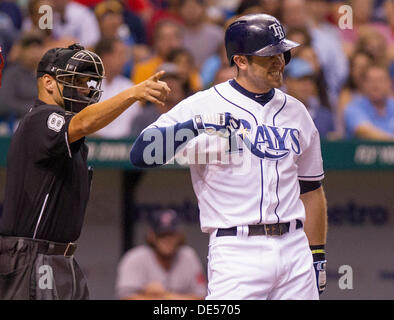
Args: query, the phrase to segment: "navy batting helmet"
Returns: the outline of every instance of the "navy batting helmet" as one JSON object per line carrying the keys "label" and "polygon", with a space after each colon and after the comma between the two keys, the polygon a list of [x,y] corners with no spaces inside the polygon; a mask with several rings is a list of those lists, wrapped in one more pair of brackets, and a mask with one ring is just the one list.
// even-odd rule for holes
{"label": "navy batting helmet", "polygon": [[291,57],[290,49],[294,48],[301,45],[285,38],[285,32],[283,27],[279,20],[272,16],[267,14],[250,14],[238,18],[227,27],[225,35],[225,43],[227,55],[231,65],[235,64],[233,60],[234,55],[274,56],[283,53],[287,65]]}

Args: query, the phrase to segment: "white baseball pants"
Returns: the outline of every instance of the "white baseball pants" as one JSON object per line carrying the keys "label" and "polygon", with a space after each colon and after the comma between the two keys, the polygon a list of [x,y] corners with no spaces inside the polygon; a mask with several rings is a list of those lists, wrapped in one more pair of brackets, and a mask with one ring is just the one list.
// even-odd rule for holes
{"label": "white baseball pants", "polygon": [[228,236],[216,237],[216,230],[210,236],[208,260],[208,291],[207,300],[289,300],[297,299],[302,300],[315,300],[319,299],[312,256],[306,235],[302,228],[295,231],[293,227],[291,231],[281,236],[240,236],[238,231],[238,236]]}

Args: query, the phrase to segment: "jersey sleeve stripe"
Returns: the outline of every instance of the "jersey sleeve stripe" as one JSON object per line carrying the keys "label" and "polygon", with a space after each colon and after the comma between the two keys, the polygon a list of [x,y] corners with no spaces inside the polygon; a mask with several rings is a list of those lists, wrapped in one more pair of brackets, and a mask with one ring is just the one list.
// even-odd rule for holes
{"label": "jersey sleeve stripe", "polygon": [[312,176],[298,176],[298,178],[315,178],[324,177],[324,173],[321,173],[323,174]]}
{"label": "jersey sleeve stripe", "polygon": [[70,148],[70,146],[68,140],[68,135],[66,130],[65,135],[65,139],[68,151],[68,154],[70,158],[72,158],[72,154]]}

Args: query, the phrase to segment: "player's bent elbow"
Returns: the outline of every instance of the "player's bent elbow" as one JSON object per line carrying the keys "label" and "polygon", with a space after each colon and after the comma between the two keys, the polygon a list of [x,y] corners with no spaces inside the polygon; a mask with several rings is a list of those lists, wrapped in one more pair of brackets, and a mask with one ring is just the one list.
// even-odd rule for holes
{"label": "player's bent elbow", "polygon": [[143,163],[142,163],[140,155],[139,155],[135,152],[133,152],[133,148],[130,152],[130,161],[132,165],[136,167],[141,168],[143,167]]}
{"label": "player's bent elbow", "polygon": [[130,161],[132,165],[138,168],[146,168],[150,166],[144,161],[143,152],[144,146],[139,136],[133,145],[130,152]]}
{"label": "player's bent elbow", "polygon": [[83,120],[73,118],[71,120],[68,129],[68,133],[69,143],[72,143],[90,134],[90,126],[88,122]]}

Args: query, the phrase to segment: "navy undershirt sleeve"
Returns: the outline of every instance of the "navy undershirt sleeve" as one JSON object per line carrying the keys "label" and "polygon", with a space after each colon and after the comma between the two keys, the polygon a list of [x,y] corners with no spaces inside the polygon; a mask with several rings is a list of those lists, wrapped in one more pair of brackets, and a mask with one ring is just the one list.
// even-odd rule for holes
{"label": "navy undershirt sleeve", "polygon": [[321,187],[321,181],[311,181],[299,180],[300,188],[300,194],[303,194],[317,189]]}
{"label": "navy undershirt sleeve", "polygon": [[[167,127],[158,127],[146,129],[143,133],[141,133],[134,143],[130,152],[130,160],[133,165],[140,168],[151,168],[161,166],[173,158],[178,148],[189,139],[197,136],[198,132],[194,127],[193,120],[189,120],[182,123],[178,123],[173,126]],[[148,158],[151,159],[156,159],[153,163],[147,162],[143,155],[148,156],[144,152],[148,146],[155,143],[161,144],[155,146]],[[175,138],[180,131],[180,130],[184,130],[189,134],[183,136],[183,139],[179,140]],[[160,139],[161,143],[156,141],[155,137],[157,137],[161,134]],[[167,148],[167,142],[173,143],[172,144],[171,148]],[[145,141],[143,137],[151,137],[151,139]]]}

